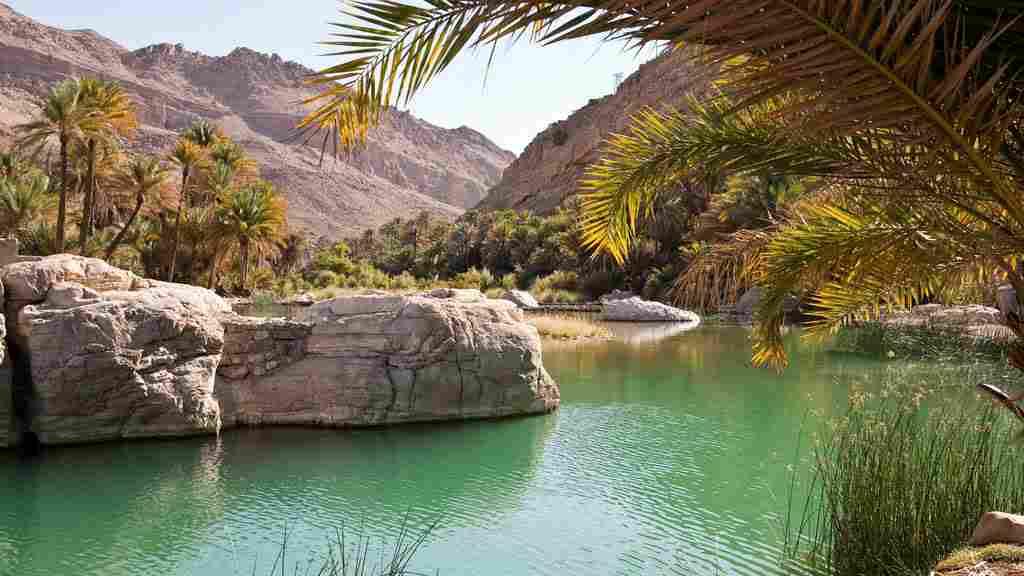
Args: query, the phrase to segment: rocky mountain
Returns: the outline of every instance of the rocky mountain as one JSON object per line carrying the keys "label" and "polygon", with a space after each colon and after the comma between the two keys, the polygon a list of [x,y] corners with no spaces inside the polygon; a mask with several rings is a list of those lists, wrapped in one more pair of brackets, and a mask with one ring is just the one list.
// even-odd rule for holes
{"label": "rocky mountain", "polygon": [[614,93],[591,101],[564,120],[554,123],[534,138],[521,155],[506,169],[500,182],[491,190],[478,207],[484,210],[508,209],[527,210],[540,214],[551,213],[576,192],[578,180],[588,165],[599,159],[602,143],[609,135],[627,130],[631,116],[646,107],[678,106],[689,91],[698,93],[707,88],[710,76],[706,70],[698,71],[685,62],[680,52],[662,55],[644,64],[618,86]]}
{"label": "rocky mountain", "polygon": [[410,216],[424,209],[450,219],[478,203],[514,157],[471,128],[442,129],[399,110],[388,110],[381,125],[371,132],[365,149],[349,157],[322,160],[317,146],[307,146],[295,137],[294,127],[305,113],[300,101],[314,93],[303,81],[311,71],[296,63],[241,47],[222,57],[212,57],[171,44],[160,44],[132,51],[90,30],[65,30],[41,24],[0,3],[0,141],[12,139],[14,126],[31,118],[39,96],[54,82],[67,77],[91,75],[117,80],[133,94],[139,106],[141,125],[136,146],[151,153],[169,150],[177,132],[199,117],[211,120],[244,145],[262,167],[262,176],[276,183],[287,195],[291,226],[333,238],[350,235],[398,216]]}

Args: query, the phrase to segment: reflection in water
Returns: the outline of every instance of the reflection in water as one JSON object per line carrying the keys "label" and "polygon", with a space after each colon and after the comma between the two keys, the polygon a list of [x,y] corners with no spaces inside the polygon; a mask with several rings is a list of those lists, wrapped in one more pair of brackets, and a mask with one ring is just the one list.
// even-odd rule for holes
{"label": "reflection in water", "polygon": [[811,409],[826,415],[842,408],[849,378],[878,373],[879,363],[794,346],[792,368],[783,374],[750,368],[748,334],[744,329],[704,327],[658,340],[590,343],[546,347],[544,364],[562,385],[563,409],[548,416],[497,421],[360,430],[271,429],[231,431],[218,438],[50,449],[37,460],[19,462],[9,455],[0,456],[0,575],[202,575],[251,574],[254,561],[267,573],[287,527],[292,558],[303,561],[320,552],[328,532],[338,527],[359,528],[375,539],[395,536],[406,513],[413,531],[439,518],[440,526],[416,560],[416,567],[449,575],[778,574],[778,548],[789,480],[785,467],[793,462],[802,423]]}

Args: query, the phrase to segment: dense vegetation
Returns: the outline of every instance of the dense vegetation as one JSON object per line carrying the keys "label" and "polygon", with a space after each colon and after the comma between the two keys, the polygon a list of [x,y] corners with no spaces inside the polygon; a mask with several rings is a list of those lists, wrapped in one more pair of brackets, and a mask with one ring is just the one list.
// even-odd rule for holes
{"label": "dense vegetation", "polygon": [[946,375],[937,379],[933,371],[926,378],[906,369],[885,374],[885,388],[879,394],[853,393],[848,414],[822,428],[811,457],[812,499],[802,518],[791,518],[791,551],[794,557],[829,569],[838,576],[904,576],[924,574],[951,551],[962,546],[980,515],[992,510],[1014,510],[1024,496],[1024,469],[1019,464],[1019,423],[1003,410],[963,411],[963,379],[997,380],[1008,375],[989,366],[950,368]]}
{"label": "dense vegetation", "polygon": [[290,258],[284,201],[271,184],[257,178],[258,168],[241,147],[212,125],[200,120],[181,133],[173,147],[158,156],[127,152],[137,124],[135,106],[118,84],[89,78],[63,80],[40,102],[36,120],[17,127],[19,138],[13,149],[0,155],[0,228],[16,236],[26,254],[46,255],[69,251],[100,257],[149,277],[243,290],[249,286],[248,272],[259,258]]}

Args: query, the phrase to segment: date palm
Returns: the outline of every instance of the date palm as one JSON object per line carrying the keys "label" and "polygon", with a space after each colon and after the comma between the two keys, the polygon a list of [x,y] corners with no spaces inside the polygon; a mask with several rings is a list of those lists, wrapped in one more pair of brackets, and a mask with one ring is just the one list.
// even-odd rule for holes
{"label": "date palm", "polygon": [[41,172],[33,170],[16,176],[6,177],[0,176],[0,228],[13,233],[24,231],[35,222],[49,213],[54,204],[54,199],[49,189],[50,179]]}
{"label": "date palm", "polygon": [[[483,0],[433,0],[424,6],[381,0],[360,0],[329,43],[344,60],[318,74],[324,89],[302,129],[326,129],[324,145],[357,146],[386,106],[406,101],[465,49],[525,34],[546,44],[596,35],[642,46],[663,43],[717,76],[722,95],[688,105],[685,113],[661,109],[639,114],[627,134],[611,138],[603,161],[592,168],[581,189],[584,234],[589,246],[623,259],[645,218],[684,182],[714,173],[818,179],[821,184],[810,200],[788,207],[787,217],[769,229],[740,235],[720,257],[733,264],[736,275],[765,287],[755,331],[755,362],[782,367],[786,361],[780,338],[783,298],[795,289],[809,294],[817,316],[815,332],[829,332],[854,318],[873,315],[887,307],[902,307],[957,286],[998,275],[1013,285],[1024,310],[1024,282],[1017,259],[1024,250],[1024,143],[1021,62],[1013,57],[1024,52],[1024,2],[976,0],[729,0],[638,2],[559,2]],[[1024,320],[1011,312],[1007,323],[1019,337],[1010,358],[1024,370]]]}
{"label": "date palm", "polygon": [[109,260],[123,240],[137,218],[147,198],[162,187],[167,179],[168,171],[159,158],[151,156],[134,157],[124,168],[123,174],[120,175],[119,182],[122,188],[133,191],[135,195],[135,204],[129,217],[125,222],[121,229],[105,250],[105,258]]}
{"label": "date palm", "polygon": [[117,148],[117,138],[129,135],[137,126],[137,122],[134,103],[118,83],[94,78],[84,78],[79,80],[80,102],[91,118],[89,129],[83,133],[87,170],[84,180],[82,223],[79,230],[79,243],[84,254],[95,223],[97,146],[102,146],[110,148]]}
{"label": "date palm", "polygon": [[175,216],[175,227],[170,266],[168,272],[167,281],[173,281],[175,275],[178,255],[181,239],[182,214],[187,202],[190,177],[204,159],[204,150],[190,138],[180,137],[177,142],[170,158],[181,169],[181,184]]}
{"label": "date palm", "polygon": [[60,188],[54,247],[58,253],[65,250],[65,231],[67,212],[67,200],[70,189],[69,164],[70,147],[86,133],[92,131],[94,124],[94,118],[88,106],[84,105],[81,86],[77,80],[69,79],[60,82],[54,86],[40,104],[40,109],[35,120],[21,125],[16,128],[19,133],[18,147],[30,149],[37,153],[55,139],[59,145],[60,165]]}
{"label": "date palm", "polygon": [[284,230],[284,220],[285,210],[283,202],[269,182],[257,181],[235,190],[224,199],[219,211],[219,222],[223,232],[226,236],[236,239],[238,243],[240,278],[241,288],[246,289],[252,250],[274,249]]}

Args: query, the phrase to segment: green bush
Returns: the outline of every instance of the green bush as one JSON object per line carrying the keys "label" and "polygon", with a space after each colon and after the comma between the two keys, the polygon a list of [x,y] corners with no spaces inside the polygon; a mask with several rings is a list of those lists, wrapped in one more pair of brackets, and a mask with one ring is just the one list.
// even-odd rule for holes
{"label": "green bush", "polygon": [[582,299],[579,293],[571,291],[559,289],[546,289],[538,291],[530,292],[540,304],[574,304],[579,303]]}
{"label": "green bush", "polygon": [[514,273],[509,273],[502,276],[500,283],[501,288],[508,290],[514,290],[518,288],[518,284],[519,280],[517,274],[513,272]]}
{"label": "green bush", "polygon": [[332,271],[328,270],[320,270],[314,275],[313,284],[318,288],[324,288],[339,285],[339,275]]}
{"label": "green bush", "polygon": [[601,269],[597,269],[587,274],[580,279],[580,291],[590,299],[595,300],[615,289],[624,287],[625,281],[623,272],[619,270]]}
{"label": "green bush", "polygon": [[917,383],[907,370],[890,370],[883,393],[875,396],[854,392],[847,415],[825,427],[811,458],[812,475],[811,494],[802,518],[791,518],[788,525],[801,527],[790,535],[788,550],[793,560],[808,561],[837,576],[926,574],[938,560],[961,545],[983,512],[994,510],[1016,510],[1024,500],[1024,465],[1016,437],[1020,423],[1009,418],[1009,412],[984,400],[965,402],[962,381],[988,380],[994,376],[977,368],[961,368],[937,377],[933,369]]}
{"label": "green bush", "polygon": [[495,284],[495,279],[492,273],[486,269],[480,270],[476,268],[470,268],[469,270],[457,275],[452,279],[451,284],[454,288],[469,289],[478,289],[483,291]]}
{"label": "green bush", "polygon": [[564,271],[558,270],[549,275],[539,278],[534,282],[530,289],[536,292],[545,292],[554,290],[571,291],[576,291],[579,287],[579,279],[577,273],[570,271]]}
{"label": "green bush", "polygon": [[415,290],[418,286],[417,280],[410,272],[406,271],[398,275],[391,277],[390,288],[397,290]]}

